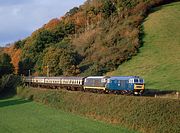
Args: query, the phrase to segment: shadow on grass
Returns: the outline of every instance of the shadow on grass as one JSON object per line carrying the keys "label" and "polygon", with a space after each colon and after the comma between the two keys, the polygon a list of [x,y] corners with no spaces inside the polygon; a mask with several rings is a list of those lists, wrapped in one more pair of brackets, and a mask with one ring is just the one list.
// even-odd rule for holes
{"label": "shadow on grass", "polygon": [[32,101],[28,100],[22,99],[14,99],[14,100],[0,101],[0,108],[3,107],[11,106],[15,105],[24,104]]}
{"label": "shadow on grass", "polygon": [[146,90],[143,95],[144,96],[150,96],[154,97],[156,95],[161,95],[172,94],[176,94],[177,91],[173,90],[162,90],[150,89],[146,89]]}
{"label": "shadow on grass", "polygon": [[[166,0],[164,1],[163,1],[158,4],[153,7],[155,8],[153,8],[149,11],[149,15],[151,13],[153,13],[162,9],[165,7],[170,7],[175,5],[173,3],[179,2],[179,0]],[[169,4],[169,5],[168,6],[168,4]]]}
{"label": "shadow on grass", "polygon": [[3,100],[11,98],[15,96],[17,94],[13,93],[9,93],[11,94],[0,94],[0,100]]}

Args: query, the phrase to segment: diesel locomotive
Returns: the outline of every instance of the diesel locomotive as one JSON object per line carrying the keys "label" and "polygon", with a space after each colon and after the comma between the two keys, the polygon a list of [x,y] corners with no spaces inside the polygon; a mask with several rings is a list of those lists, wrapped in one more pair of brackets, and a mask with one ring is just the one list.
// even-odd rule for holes
{"label": "diesel locomotive", "polygon": [[145,86],[144,79],[143,79],[138,76],[98,76],[78,77],[38,77],[30,76],[24,78],[24,82],[27,86],[28,85],[36,87],[43,87],[55,89],[61,88],[65,88],[69,90],[95,91],[100,92],[110,93],[125,94],[129,94],[140,95],[144,92],[145,88]]}

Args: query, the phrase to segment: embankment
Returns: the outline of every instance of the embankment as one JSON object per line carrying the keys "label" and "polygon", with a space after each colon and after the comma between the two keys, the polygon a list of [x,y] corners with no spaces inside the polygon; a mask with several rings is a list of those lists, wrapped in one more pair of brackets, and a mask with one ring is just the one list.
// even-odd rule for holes
{"label": "embankment", "polygon": [[81,92],[77,92],[61,90],[49,90],[34,88],[27,88],[19,87],[17,90],[17,94],[22,97],[34,100],[34,101],[41,102],[60,109],[64,111],[70,112],[84,116],[103,121],[123,126],[129,128],[137,130],[144,133],[179,133],[180,129],[180,100],[154,98],[148,97],[139,97],[118,95],[106,94],[98,94]]}

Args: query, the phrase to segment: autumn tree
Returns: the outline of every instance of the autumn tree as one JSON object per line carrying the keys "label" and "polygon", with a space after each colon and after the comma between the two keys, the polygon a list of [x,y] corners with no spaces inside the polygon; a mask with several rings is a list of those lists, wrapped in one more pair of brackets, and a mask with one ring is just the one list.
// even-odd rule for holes
{"label": "autumn tree", "polygon": [[[73,51],[74,50],[69,47],[68,49],[59,47],[60,48],[54,47],[49,47],[45,52],[45,54],[43,58],[43,63],[42,67],[44,67],[44,69],[46,72],[48,68],[51,76],[68,75],[75,75],[79,73],[79,71],[77,65],[77,53]],[[45,71],[44,73],[46,73]]]}

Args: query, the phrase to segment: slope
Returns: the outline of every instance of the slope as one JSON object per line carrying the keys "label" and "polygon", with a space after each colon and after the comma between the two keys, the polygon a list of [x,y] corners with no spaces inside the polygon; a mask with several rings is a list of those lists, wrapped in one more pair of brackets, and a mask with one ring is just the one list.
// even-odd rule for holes
{"label": "slope", "polygon": [[152,13],[146,18],[143,24],[144,35],[143,42],[143,47],[139,49],[139,54],[131,59],[131,60],[119,66],[117,70],[113,72],[107,75],[138,75],[144,77],[146,84],[146,88],[152,89],[156,88],[157,89],[164,89],[169,90],[171,89],[180,90],[180,63],[180,2],[176,2],[153,9]]}
{"label": "slope", "polygon": [[41,104],[22,99],[15,97],[16,98],[12,98],[1,100],[0,101],[0,132],[7,133],[25,133],[23,132],[30,133],[43,133],[47,132],[54,133],[86,133],[97,132],[95,133],[102,132],[100,133],[105,132],[112,133],[116,132],[131,133],[135,132],[127,129],[116,126],[106,124],[106,123],[99,122],[84,118],[83,117],[64,112]]}
{"label": "slope", "polygon": [[[179,133],[180,129],[180,108],[179,99],[167,99],[147,97],[139,97],[118,95],[89,93],[87,92],[82,92],[74,91],[42,89],[23,87],[17,87],[17,95],[21,97],[29,99],[33,99],[34,101],[39,102],[50,105],[50,106],[55,107],[63,111],[72,113],[99,120],[121,126],[144,133]],[[123,133],[116,129],[115,133]],[[109,133],[109,131],[105,131],[105,133]],[[104,132],[102,129],[102,133]]]}

